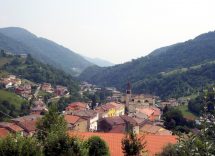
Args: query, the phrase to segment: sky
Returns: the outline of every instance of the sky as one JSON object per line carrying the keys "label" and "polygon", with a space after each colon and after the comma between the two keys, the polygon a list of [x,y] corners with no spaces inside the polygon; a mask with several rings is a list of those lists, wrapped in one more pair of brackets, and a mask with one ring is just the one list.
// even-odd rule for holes
{"label": "sky", "polygon": [[203,33],[215,30],[215,0],[0,0],[0,27],[8,27],[12,26],[21,27],[26,29],[40,37],[44,37],[54,41],[78,53],[92,58],[97,57],[108,60],[116,64],[125,62],[148,54],[155,49],[165,46],[191,39]]}

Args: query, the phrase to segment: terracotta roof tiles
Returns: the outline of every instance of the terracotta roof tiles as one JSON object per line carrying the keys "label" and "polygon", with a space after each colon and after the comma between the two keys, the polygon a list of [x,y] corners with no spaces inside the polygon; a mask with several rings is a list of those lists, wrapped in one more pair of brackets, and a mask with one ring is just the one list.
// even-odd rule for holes
{"label": "terracotta roof tiles", "polygon": [[2,138],[6,137],[9,133],[9,131],[5,128],[0,128],[0,138]]}
{"label": "terracotta roof tiles", "polygon": [[[72,136],[77,135],[82,137],[85,139],[86,139],[92,136],[98,136],[100,137],[108,144],[110,151],[111,156],[123,156],[123,153],[121,147],[121,141],[123,137],[124,139],[124,134],[122,133],[90,133],[92,132],[79,133],[69,132],[69,135]],[[160,153],[165,146],[170,143],[174,144],[178,141],[177,140],[175,136],[168,136],[150,135],[145,135],[145,137],[143,141],[146,141],[146,150],[148,151],[148,155],[150,156],[154,156],[155,154]]]}

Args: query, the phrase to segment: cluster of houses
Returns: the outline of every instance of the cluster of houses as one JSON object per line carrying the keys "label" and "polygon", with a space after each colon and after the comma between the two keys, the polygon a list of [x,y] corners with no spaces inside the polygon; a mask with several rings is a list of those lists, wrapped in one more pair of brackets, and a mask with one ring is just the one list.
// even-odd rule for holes
{"label": "cluster of houses", "polygon": [[5,78],[1,78],[1,79],[0,81],[2,85],[6,88],[17,87],[21,85],[21,79],[15,77],[17,76],[13,75],[7,75],[9,76]]}
{"label": "cluster of houses", "polygon": [[[130,131],[132,131],[138,134],[141,133],[149,133],[161,135],[172,135],[172,133],[164,128],[162,126],[160,119],[161,113],[160,109],[154,106],[141,107],[137,107],[135,113],[133,111],[132,113],[126,112],[126,104],[117,102],[109,102],[105,104],[101,105],[97,107],[93,110],[89,108],[89,104],[80,102],[76,102],[68,105],[63,113],[68,125],[68,130],[76,132],[94,132],[117,133],[124,133]],[[146,125],[151,125],[150,129],[145,128]]]}
{"label": "cluster of houses", "polygon": [[[6,89],[13,89],[14,92],[19,95],[28,100],[30,100],[37,95],[40,90],[51,94],[54,96],[52,97],[58,97],[58,98],[62,96],[69,96],[69,92],[67,88],[67,87],[59,85],[55,86],[57,87],[51,87],[53,86],[49,83],[37,84],[32,83],[29,81],[23,81],[22,79],[18,78],[14,75],[8,75],[7,77],[1,78],[0,79],[0,84]],[[31,88],[37,88],[36,90],[34,89],[34,90]]]}
{"label": "cluster of houses", "polygon": [[[173,99],[169,99],[168,101],[164,101],[160,102],[159,108],[156,104],[156,101],[158,101],[158,97],[151,95],[146,95],[142,94],[138,95],[133,95],[131,89],[129,83],[125,94],[121,94],[120,92],[113,88],[105,88],[110,91],[112,96],[108,102],[104,104],[97,106],[93,109],[90,108],[90,103],[76,102],[69,104],[62,113],[67,123],[68,130],[74,132],[94,132],[117,133],[124,133],[130,131],[132,131],[138,134],[141,133],[161,135],[172,135],[172,133],[164,128],[161,119],[162,112],[160,108],[162,108],[167,105],[176,106],[178,105],[177,101]],[[46,104],[41,99],[37,98],[34,102],[30,110],[31,111],[30,115],[29,115],[14,119],[12,119],[10,123],[0,123],[0,131],[3,129],[12,133],[15,131],[10,127],[15,127],[25,135],[32,135],[36,130],[36,120],[42,117],[43,114],[48,111]],[[67,88],[63,86],[57,86],[54,89],[51,84],[47,83],[40,84],[40,90],[45,92],[54,94],[57,96],[63,96],[68,94]],[[26,86],[18,87],[16,92],[22,95],[22,90],[29,91],[31,90],[31,86]],[[89,89],[90,87],[94,91],[99,89],[87,83],[82,83],[82,90]]]}
{"label": "cluster of houses", "polygon": [[65,96],[69,95],[69,91],[68,91],[67,87],[59,85],[58,84],[55,88],[49,83],[43,83],[41,86],[41,90],[45,92],[53,94],[58,97]]}

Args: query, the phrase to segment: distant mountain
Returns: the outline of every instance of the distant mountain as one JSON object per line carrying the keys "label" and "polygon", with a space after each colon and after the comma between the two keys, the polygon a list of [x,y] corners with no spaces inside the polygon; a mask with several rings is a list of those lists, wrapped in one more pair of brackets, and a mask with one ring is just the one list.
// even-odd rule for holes
{"label": "distant mountain", "polygon": [[103,67],[107,67],[115,65],[114,64],[106,60],[98,58],[94,58],[86,57],[87,56],[83,57],[90,62],[98,66]]}
{"label": "distant mountain", "polygon": [[10,27],[6,28],[1,28],[0,31],[0,49],[3,49],[10,52],[19,54],[20,53],[24,53],[31,54],[33,57],[42,62],[47,63],[54,66],[55,67],[62,69],[68,73],[77,74],[78,74],[85,69],[93,64],[78,54],[54,42],[44,38],[38,37],[37,36],[22,28],[14,27]]}
{"label": "distant mountain", "polygon": [[110,67],[106,67],[102,68],[97,66],[93,66],[86,69],[79,77],[80,79],[102,86],[114,86],[119,89],[124,90],[127,82],[130,81],[132,84],[134,92],[140,92],[153,94],[158,95],[164,98],[169,97],[175,97],[184,96],[189,94],[207,85],[215,83],[215,76],[214,72],[215,66],[214,64],[215,60],[215,32],[210,32],[201,35],[191,40],[182,43],[178,43],[173,45],[157,49],[150,54],[145,57],[142,57],[123,64],[117,65]]}

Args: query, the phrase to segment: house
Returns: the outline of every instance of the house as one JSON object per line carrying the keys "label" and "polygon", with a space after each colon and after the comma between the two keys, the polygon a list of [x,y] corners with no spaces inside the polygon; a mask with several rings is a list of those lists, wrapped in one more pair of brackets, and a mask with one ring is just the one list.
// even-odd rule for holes
{"label": "house", "polygon": [[83,118],[77,116],[71,115],[64,115],[64,118],[67,123],[67,125],[68,129],[72,131],[83,132],[87,132],[88,130],[87,120]]}
{"label": "house", "polygon": [[2,78],[1,82],[4,86],[6,88],[17,87],[21,85],[21,79],[15,77],[17,76],[14,75],[9,75],[8,77],[4,78]]}
{"label": "house", "polygon": [[41,90],[49,93],[53,93],[54,92],[52,87],[50,83],[43,83],[41,87]]}
{"label": "house", "polygon": [[29,115],[25,116],[12,119],[10,120],[14,123],[20,127],[24,129],[24,135],[27,135],[32,136],[36,131],[36,124],[39,119],[43,117],[40,115],[34,114]]}
{"label": "house", "polygon": [[20,95],[25,98],[29,100],[29,98],[30,100],[32,96],[31,93],[31,85],[29,84],[25,84],[21,86],[20,86],[15,89],[15,93]]}
{"label": "house", "polygon": [[0,128],[5,128],[6,129],[11,133],[16,133],[17,135],[17,133],[21,135],[23,135],[24,131],[24,129],[14,123],[4,122],[0,122]]}
{"label": "house", "polygon": [[139,133],[139,127],[136,121],[131,117],[124,115],[123,116],[119,116],[111,117],[104,118],[99,121],[99,125],[98,130],[102,132],[117,133],[122,133],[130,131],[132,131],[136,133]]}
{"label": "house", "polygon": [[87,120],[88,122],[88,131],[97,131],[99,116],[97,112],[93,110],[75,110],[77,111],[73,111],[72,114],[73,115],[78,116]]}
{"label": "house", "polygon": [[[79,136],[85,140],[91,137],[92,136],[98,136],[106,142],[109,148],[111,156],[124,156],[124,154],[121,148],[121,142],[122,140],[125,136],[125,134],[121,133],[91,133],[93,132],[79,133],[69,132],[69,136],[73,137],[74,136]],[[175,144],[177,143],[177,139],[176,136],[168,135],[150,135],[148,134],[144,136],[144,138],[142,135],[138,135],[138,137],[143,137],[143,140],[142,138],[143,143],[146,142],[146,148],[145,146],[147,153],[146,151],[145,155],[150,156],[154,156],[159,153],[162,152],[163,148],[169,144]]]}
{"label": "house", "polygon": [[118,91],[114,91],[113,90],[112,95],[110,100],[112,101],[116,101],[117,102],[121,101],[122,93]]}
{"label": "house", "polygon": [[99,116],[99,118],[102,118],[115,116],[115,111],[116,113],[115,106],[109,103],[102,105],[96,108],[95,111],[98,112]]}
{"label": "house", "polygon": [[158,126],[150,124],[145,124],[144,126],[140,128],[140,132],[144,134],[148,134],[161,135],[172,135],[172,132],[160,126]]}
{"label": "house", "polygon": [[5,128],[0,128],[0,138],[4,138],[7,137],[10,132],[8,132],[10,131]]}
{"label": "house", "polygon": [[22,82],[21,79],[17,78],[13,80],[12,79],[13,86],[16,87],[20,86]]}
{"label": "house", "polygon": [[173,98],[170,98],[170,99],[163,101],[160,102],[160,107],[163,108],[166,106],[171,107],[175,107],[179,106],[179,104],[177,100]]}
{"label": "house", "polygon": [[120,103],[112,102],[108,102],[110,103],[107,103],[98,107],[97,106],[95,110],[99,113],[99,117],[101,118],[110,117],[124,115],[125,113],[125,105]]}
{"label": "house", "polygon": [[156,100],[157,98],[158,100],[158,97],[153,95],[143,94],[136,95],[132,94],[131,84],[129,82],[127,85],[126,94],[123,96],[122,96],[121,100],[124,104],[125,102],[127,113],[135,113],[136,109],[138,108],[142,108],[155,106]]}
{"label": "house", "polygon": [[126,114],[125,113],[125,105],[120,103],[112,102],[108,103],[112,105],[115,107],[115,116],[118,116]]}
{"label": "house", "polygon": [[70,112],[78,110],[85,110],[89,109],[89,108],[88,104],[81,102],[72,102],[74,103],[70,103],[65,109],[68,113],[69,110]]}
{"label": "house", "polygon": [[40,99],[36,101],[34,101],[34,103],[30,110],[31,110],[31,114],[38,114],[39,115],[44,113],[48,111],[48,109],[44,102]]}
{"label": "house", "polygon": [[56,96],[63,96],[69,93],[67,89],[68,88],[63,86],[57,85],[55,91]]}
{"label": "house", "polygon": [[4,85],[6,89],[11,88],[13,85],[14,84],[10,81],[3,81],[3,85]]}
{"label": "house", "polygon": [[144,116],[151,121],[155,121],[160,120],[161,114],[161,112],[159,108],[153,107],[149,107],[145,108],[140,108],[142,109],[137,108],[136,111],[136,112],[140,114],[141,112],[143,115]]}

